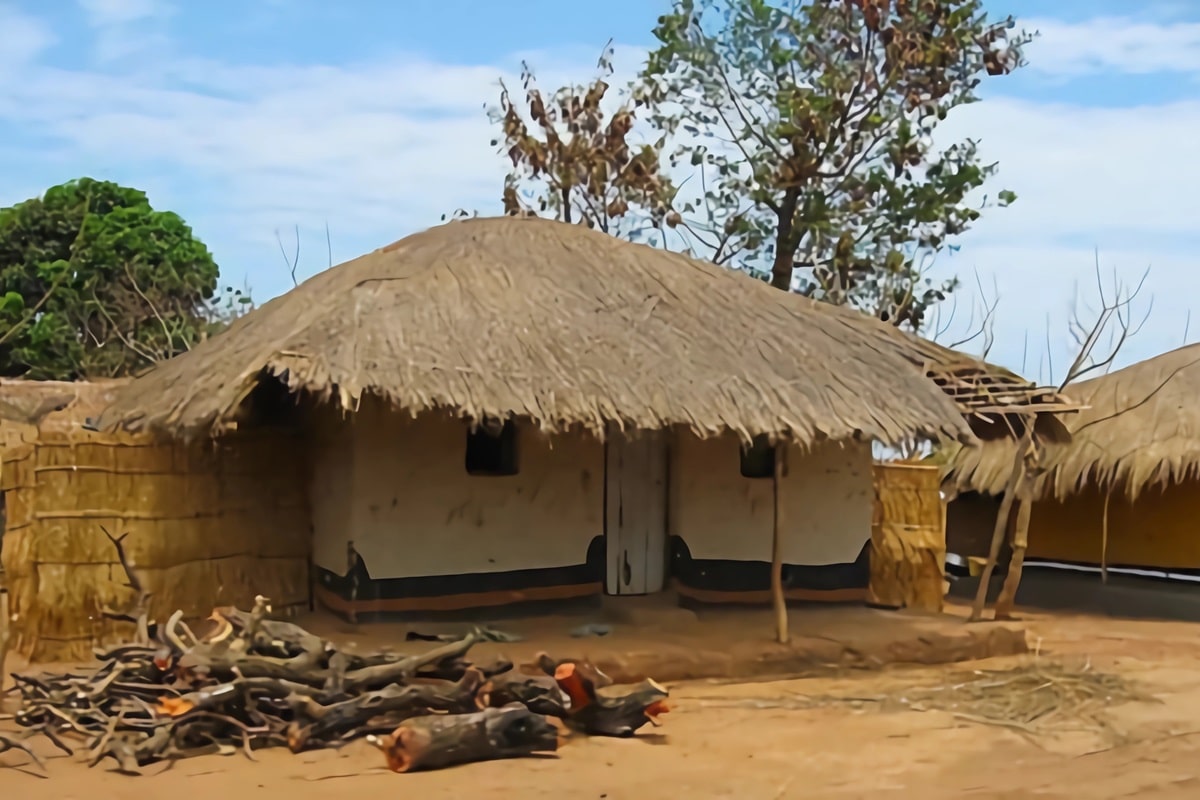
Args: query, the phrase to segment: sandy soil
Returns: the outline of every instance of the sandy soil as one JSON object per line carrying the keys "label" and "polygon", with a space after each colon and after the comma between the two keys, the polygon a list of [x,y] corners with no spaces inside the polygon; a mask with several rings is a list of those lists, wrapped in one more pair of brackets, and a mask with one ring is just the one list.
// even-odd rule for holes
{"label": "sandy soil", "polygon": [[[832,694],[879,695],[934,681],[963,666],[853,671],[833,677],[737,684],[697,681],[672,685],[673,709],[662,728],[628,741],[593,739],[573,742],[556,757],[474,765],[427,774],[395,775],[382,770],[380,755],[361,743],[342,750],[294,756],[282,751],[259,752],[257,764],[238,756],[193,759],[159,775],[131,779],[99,768],[90,771],[67,758],[50,758],[51,779],[43,779],[18,769],[0,770],[0,786],[23,798],[151,798],[181,796],[183,792],[230,798],[285,795],[295,799],[380,795],[400,791],[423,800],[469,796],[674,800],[681,797],[775,800],[779,798],[1073,798],[1194,798],[1200,796],[1200,771],[1193,758],[1200,739],[1200,640],[1193,625],[1029,614],[1026,618],[1041,659],[1088,660],[1095,669],[1126,675],[1163,701],[1156,703],[1130,703],[1111,709],[1112,720],[1126,742],[1118,745],[1090,730],[1033,742],[1018,731],[966,722],[941,712],[879,711],[873,704],[797,710],[778,707],[778,698]],[[0,755],[0,764],[18,765],[22,755]],[[989,669],[1016,662],[1011,658],[989,660]]]}

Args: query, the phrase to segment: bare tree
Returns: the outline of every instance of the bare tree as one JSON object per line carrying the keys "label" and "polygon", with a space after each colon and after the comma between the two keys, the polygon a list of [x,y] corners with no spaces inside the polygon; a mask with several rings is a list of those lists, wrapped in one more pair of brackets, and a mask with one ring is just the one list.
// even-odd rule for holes
{"label": "bare tree", "polygon": [[986,360],[994,344],[995,318],[1000,299],[1000,295],[997,280],[993,275],[991,294],[984,287],[977,268],[974,273],[977,293],[972,299],[965,328],[956,338],[951,332],[958,313],[959,293],[951,294],[948,310],[945,305],[938,305],[934,309],[928,333],[928,338],[953,350],[959,350],[969,345],[978,350],[977,357],[981,360]]}
{"label": "bare tree", "polygon": [[[1037,432],[1037,410],[1031,409],[1022,416],[1018,440],[1011,469],[1002,497],[994,528],[987,559],[974,600],[969,621],[982,620],[988,591],[1011,518],[1015,514],[1010,544],[1012,553],[1006,578],[995,605],[994,619],[1010,619],[1021,578],[1027,545],[1034,486],[1043,471],[1044,444]],[[1097,257],[1095,273],[1101,306],[1090,327],[1080,318],[1078,297],[1069,324],[1069,330],[1076,346],[1076,354],[1057,389],[1063,393],[1072,384],[1092,373],[1109,369],[1128,338],[1136,335],[1149,316],[1152,301],[1141,320],[1135,324],[1132,318],[1132,304],[1141,292],[1149,271],[1144,272],[1138,282],[1131,287],[1124,284],[1115,276],[1112,294],[1106,292]],[[1105,356],[1097,357],[1097,347],[1106,336],[1110,337]]]}

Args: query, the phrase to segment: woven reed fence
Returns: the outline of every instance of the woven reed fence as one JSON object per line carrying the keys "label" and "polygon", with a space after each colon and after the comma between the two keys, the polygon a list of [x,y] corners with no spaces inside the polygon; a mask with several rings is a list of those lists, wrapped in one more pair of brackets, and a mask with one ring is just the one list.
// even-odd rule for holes
{"label": "woven reed fence", "polygon": [[868,602],[873,605],[895,608],[909,608],[939,612],[943,609],[946,586],[944,572],[946,553],[946,505],[940,494],[940,471],[937,466],[902,462],[877,462],[874,467],[875,503],[871,537],[871,558]]}
{"label": "woven reed fence", "polygon": [[103,527],[115,535],[126,533],[125,546],[152,594],[151,618],[164,619],[177,608],[189,618],[206,617],[215,605],[249,605],[259,592],[271,598],[277,613],[308,607],[311,527],[305,488],[305,462],[298,438],[281,433],[242,434],[190,444],[158,442],[145,437],[80,431],[42,432],[35,441],[6,451],[0,471],[0,488],[5,492],[7,522],[1,555],[9,594],[11,650],[33,661],[72,661],[90,658],[92,647],[128,637],[127,625],[102,618],[102,607],[126,608],[133,598]]}

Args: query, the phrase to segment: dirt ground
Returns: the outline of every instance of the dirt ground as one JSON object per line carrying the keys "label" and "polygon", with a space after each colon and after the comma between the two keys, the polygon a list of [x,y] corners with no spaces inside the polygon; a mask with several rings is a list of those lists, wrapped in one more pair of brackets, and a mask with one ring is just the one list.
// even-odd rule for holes
{"label": "dirt ground", "polygon": [[[286,795],[293,800],[401,792],[425,800],[469,796],[512,797],[593,798],[651,800],[734,797],[744,800],[791,798],[1073,798],[1194,798],[1200,796],[1200,770],[1193,755],[1200,744],[1200,638],[1195,625],[1032,614],[1024,615],[1037,655],[999,658],[945,667],[892,668],[881,671],[845,670],[827,677],[735,684],[710,680],[671,683],[672,708],[663,725],[631,740],[590,739],[572,742],[555,757],[478,764],[426,774],[395,775],[382,770],[380,755],[363,742],[338,751],[293,756],[283,751],[260,751],[254,764],[241,756],[193,758],[164,773],[133,778],[83,766],[67,758],[49,758],[50,779],[19,769],[0,770],[0,786],[27,798],[127,798],[140,800],[193,794],[230,798]],[[786,700],[827,695],[900,696],[975,668],[1000,669],[1030,662],[1083,664],[1130,679],[1159,701],[1126,703],[1110,708],[1112,730],[1084,729],[1054,736],[1033,737],[1012,728],[981,724],[944,712],[882,709],[874,702],[800,708]],[[0,755],[0,765],[19,765],[23,755]]]}

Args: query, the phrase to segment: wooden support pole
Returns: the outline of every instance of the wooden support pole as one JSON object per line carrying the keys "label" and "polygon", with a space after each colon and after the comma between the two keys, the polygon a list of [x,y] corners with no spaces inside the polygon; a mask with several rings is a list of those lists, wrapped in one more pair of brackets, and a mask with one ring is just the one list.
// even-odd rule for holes
{"label": "wooden support pole", "polygon": [[1101,571],[1102,584],[1106,585],[1108,581],[1108,557],[1107,557],[1109,537],[1109,508],[1111,497],[1111,490],[1106,490],[1102,516],[1102,530],[1101,553],[1100,563]]}
{"label": "wooden support pole", "polygon": [[771,591],[775,618],[776,638],[779,643],[786,644],[789,640],[789,632],[787,608],[782,578],[783,554],[783,527],[784,523],[783,500],[784,493],[783,480],[787,473],[787,443],[776,443],[775,450],[773,484],[774,507],[772,540]]}
{"label": "wooden support pole", "polygon": [[[10,639],[11,620],[9,611],[8,594],[4,586],[0,584],[0,712],[4,711],[5,703],[4,689],[7,678],[6,665]],[[4,578],[0,573],[0,583]]]}
{"label": "wooden support pole", "polygon": [[1025,422],[1025,429],[1018,443],[1011,472],[1005,487],[993,532],[987,561],[980,577],[980,581],[968,621],[973,622],[982,620],[990,583],[1007,530],[1007,526],[1016,492],[1025,472],[1025,454],[1033,442],[1035,418],[1027,418]]}
{"label": "wooden support pole", "polygon": [[1026,474],[1017,490],[1015,500],[1016,516],[1011,545],[1011,557],[1007,574],[1005,580],[995,604],[994,615],[995,620],[1006,620],[1011,619],[1022,574],[1025,554],[1027,549],[1029,528],[1032,506],[1029,490],[1030,478]]}

